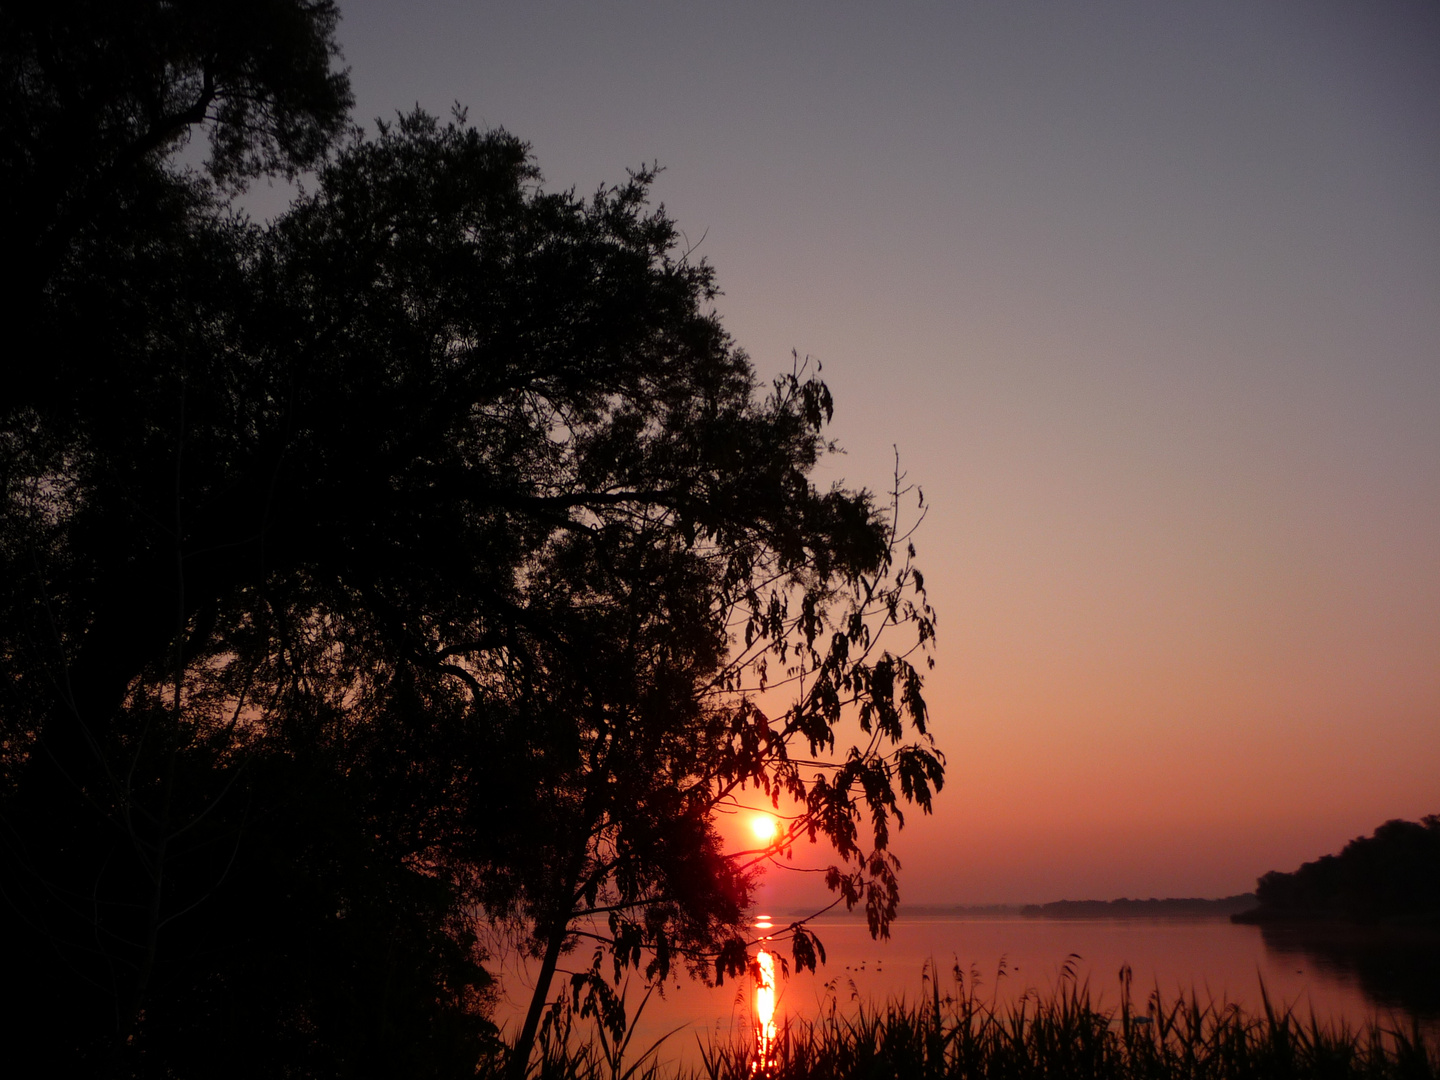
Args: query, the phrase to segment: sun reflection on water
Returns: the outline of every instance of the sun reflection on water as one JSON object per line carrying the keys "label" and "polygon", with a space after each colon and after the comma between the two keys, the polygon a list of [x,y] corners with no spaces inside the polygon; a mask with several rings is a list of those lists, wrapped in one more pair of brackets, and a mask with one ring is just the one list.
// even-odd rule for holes
{"label": "sun reflection on water", "polygon": [[[756,1057],[752,1064],[752,1074],[769,1075],[773,1065],[773,1051],[776,1034],[775,1013],[776,996],[775,977],[775,958],[771,952],[762,947],[756,955],[755,1000],[756,1034]],[[773,923],[768,915],[760,915],[754,924],[755,929],[765,931],[773,929]],[[767,935],[762,941],[769,940]]]}

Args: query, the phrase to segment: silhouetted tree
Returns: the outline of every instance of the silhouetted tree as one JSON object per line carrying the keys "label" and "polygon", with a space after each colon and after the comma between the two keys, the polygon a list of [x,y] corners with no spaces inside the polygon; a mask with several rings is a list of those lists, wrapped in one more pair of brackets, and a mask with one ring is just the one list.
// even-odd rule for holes
{"label": "silhouetted tree", "polygon": [[1417,822],[1394,819],[1379,826],[1370,837],[1356,837],[1337,854],[1325,855],[1288,873],[1273,870],[1259,878],[1256,891],[1259,907],[1247,916],[1248,921],[1327,918],[1366,923],[1381,921],[1440,921],[1440,815],[1430,815]]}
{"label": "silhouetted tree", "polygon": [[22,262],[26,301],[37,298],[78,245],[111,243],[115,233],[143,230],[163,203],[161,188],[184,189],[187,179],[167,172],[165,159],[197,129],[204,131],[211,148],[205,164],[212,179],[233,188],[263,174],[293,173],[316,164],[342,129],[350,103],[348,78],[332,68],[337,11],[333,0],[64,0],[38,5],[7,0],[0,7],[0,193],[11,257]]}
{"label": "silhouetted tree", "polygon": [[[125,117],[112,141],[151,165],[131,204],[152,209],[115,228],[93,207],[63,224],[85,192],[58,201],[46,228],[66,246],[31,318],[58,361],[7,404],[0,433],[5,892],[14,914],[6,945],[31,993],[6,1033],[118,1072],[207,1073],[206,1050],[247,1074],[469,1073],[487,1040],[474,914],[521,920],[548,976],[592,916],[618,967],[648,957],[654,975],[680,956],[708,974],[740,971],[753,861],[721,853],[712,815],[743,786],[796,800],[792,837],[829,838],[840,856],[831,884],[884,931],[897,899],[887,828],[905,798],[927,808],[942,765],[927,739],[919,673],[880,640],[899,625],[922,647],[934,626],[895,508],[877,509],[868,493],[813,487],[831,401],[822,383],[798,367],[762,395],[750,363],[717,322],[711,269],[677,251],[674,224],[645,205],[649,172],[587,200],[545,190],[522,142],[416,114],[340,149],[308,196],[270,228],[231,218],[209,184],[168,173],[145,131],[173,130],[125,98],[124,82],[95,92]],[[255,114],[218,114],[217,177],[311,160],[332,128],[322,94],[313,122],[247,128]],[[295,5],[314,34],[328,63],[331,8]],[[826,761],[847,714],[860,722],[863,744]],[[791,686],[790,705],[770,718],[754,702],[762,687]],[[20,48],[5,55],[12,86],[30,86]],[[125,150],[89,154],[94,170],[120,169]],[[813,940],[801,929],[795,959],[813,964]],[[523,1068],[533,1013],[514,1060]]]}
{"label": "silhouetted tree", "polygon": [[[333,3],[265,2],[0,4],[0,214],[4,214],[6,377],[0,389],[0,478],[4,492],[0,579],[0,709],[8,1003],[3,1022],[8,1053],[67,1071],[86,1061],[94,1070],[256,1074],[305,1062],[321,1073],[335,1054],[383,1072],[399,1046],[424,1055],[438,1014],[474,1017],[486,980],[468,931],[446,923],[448,885],[407,869],[393,850],[377,858],[377,793],[357,779],[338,793],[339,760],[313,737],[302,769],[292,730],[283,755],[258,756],[188,693],[194,665],[217,616],[185,534],[197,499],[226,453],[204,439],[222,426],[208,352],[226,352],[248,232],[226,226],[220,193],[262,173],[313,166],[341,130],[349,98],[347,78],[333,70]],[[209,180],[175,169],[172,154],[197,130],[210,141]],[[485,1029],[469,1025],[432,1059],[459,1052],[473,1066]],[[403,959],[381,972],[374,958],[400,949]],[[184,587],[200,585],[201,603],[187,607]]]}
{"label": "silhouetted tree", "polygon": [[[540,986],[518,1048],[522,1063],[552,971],[578,919],[604,914],[619,961],[651,949],[658,975],[676,952],[732,972],[745,964],[738,922],[749,896],[745,869],[720,857],[711,818],[717,804],[745,784],[790,794],[805,808],[795,830],[830,839],[852,868],[833,883],[869,905],[877,932],[894,912],[894,878],[885,850],[896,787],[926,807],[941,764],[926,742],[918,673],[878,646],[883,625],[909,622],[922,645],[933,626],[918,574],[891,559],[902,539],[866,493],[815,490],[806,475],[826,448],[820,434],[831,405],[823,384],[796,371],[760,398],[748,358],[730,343],[709,308],[711,270],[672,255],[677,233],[664,214],[643,212],[648,173],[588,201],[526,189],[536,178],[520,143],[416,115],[345,152],[277,229],[261,266],[274,291],[265,304],[267,332],[303,342],[304,374],[324,395],[296,402],[286,488],[306,529],[281,528],[267,549],[277,569],[288,543],[337,634],[363,624],[386,672],[411,665],[417,679],[462,690],[483,728],[446,757],[472,769],[456,782],[449,821],[466,831],[436,845],[434,858],[473,872],[488,911],[524,913],[541,960]],[[801,688],[794,706],[772,724],[745,694],[766,681],[771,662]],[[852,704],[871,742],[831,769],[813,761]],[[922,740],[886,754],[908,717]],[[806,778],[788,753],[798,739],[817,774]],[[864,814],[875,826],[863,851],[856,822]]]}

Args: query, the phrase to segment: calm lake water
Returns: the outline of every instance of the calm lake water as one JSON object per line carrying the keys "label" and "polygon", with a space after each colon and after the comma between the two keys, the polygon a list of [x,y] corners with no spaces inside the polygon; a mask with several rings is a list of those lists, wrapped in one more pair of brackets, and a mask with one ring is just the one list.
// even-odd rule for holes
{"label": "calm lake water", "polygon": [[[1062,965],[1074,953],[1073,970],[1102,1008],[1119,1004],[1119,968],[1127,963],[1133,971],[1132,996],[1141,1006],[1156,987],[1167,1001],[1183,991],[1261,1011],[1261,980],[1272,1001],[1293,1005],[1298,1015],[1360,1026],[1377,1017],[1387,1024],[1417,1018],[1434,1034],[1440,1030],[1440,934],[1385,935],[1360,930],[1320,933],[1236,925],[1222,919],[1049,919],[905,916],[893,923],[889,942],[873,942],[862,919],[828,917],[813,924],[829,957],[817,973],[792,974],[780,984],[777,1016],[818,1017],[833,994],[840,1008],[901,997],[914,1002],[926,991],[921,975],[931,960],[941,973],[942,990],[954,988],[952,970],[958,963],[968,985],[974,972],[982,997],[1004,1005],[1031,988],[1046,994],[1060,983]],[[697,1039],[728,1039],[733,1031],[750,1031],[748,979],[711,989],[683,978],[651,998],[636,1027],[631,1049],[636,1054],[665,1032],[680,1029],[664,1043],[661,1059],[694,1064]],[[496,1020],[513,1025],[526,1000],[523,970],[507,964],[506,981],[511,991]],[[631,1008],[639,994],[630,990]]]}

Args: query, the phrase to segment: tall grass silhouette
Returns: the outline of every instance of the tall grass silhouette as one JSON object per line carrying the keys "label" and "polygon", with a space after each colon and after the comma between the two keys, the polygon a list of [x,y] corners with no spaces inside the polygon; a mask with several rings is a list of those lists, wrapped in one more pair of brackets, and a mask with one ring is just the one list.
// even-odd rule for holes
{"label": "tall grass silhouette", "polygon": [[[1003,1004],[981,993],[978,973],[952,968],[945,988],[931,963],[923,971],[921,997],[841,1007],[832,982],[817,1019],[791,1018],[778,1029],[771,1067],[760,1074],[772,1080],[1081,1080],[1440,1080],[1440,1046],[1413,1021],[1387,1024],[1378,1019],[1361,1028],[1299,1016],[1293,1006],[1273,1002],[1262,986],[1259,1014],[1191,992],[1167,998],[1156,987],[1137,1007],[1128,966],[1121,968],[1119,1005],[1107,1008],[1075,974],[1078,957],[1072,954],[1061,968],[1057,984],[1047,992],[1030,990]],[[531,1073],[538,1080],[757,1080],[753,1041],[739,1037],[699,1042],[699,1068],[665,1067],[652,1045],[641,1060],[627,1069],[612,1051],[551,1038]]]}

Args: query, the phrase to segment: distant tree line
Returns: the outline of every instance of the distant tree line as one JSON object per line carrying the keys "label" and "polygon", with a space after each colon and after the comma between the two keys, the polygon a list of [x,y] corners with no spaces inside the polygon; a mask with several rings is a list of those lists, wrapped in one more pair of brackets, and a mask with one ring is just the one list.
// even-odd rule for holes
{"label": "distant tree line", "polygon": [[[755,945],[744,919],[760,869],[804,841],[832,847],[828,886],[885,934],[900,895],[889,837],[910,805],[927,812],[944,767],[928,733],[922,675],[935,624],[908,535],[924,504],[898,480],[890,496],[815,482],[833,402],[815,368],[799,361],[767,384],[717,319],[713,270],[681,246],[675,223],[648,202],[652,170],[586,197],[548,191],[523,141],[415,112],[368,134],[351,127],[332,0],[0,0],[0,185],[8,346],[0,406],[0,938],[9,1003],[0,1013],[4,1053],[65,1076],[473,1076],[480,1067],[522,1076],[557,980],[576,1007],[622,1026],[615,986],[629,971],[652,981],[684,969],[711,981],[744,973]],[[485,930],[503,932],[534,956],[539,982],[516,1040],[496,1042]],[[781,838],[754,851],[726,852],[716,823],[745,801],[784,810]],[[266,176],[306,174],[305,192],[272,224],[248,221],[234,196]],[[800,920],[788,933],[794,964],[813,968],[824,949]],[[177,153],[192,140],[208,151],[203,166],[182,166]]]}
{"label": "distant tree line", "polygon": [[1132,899],[1124,898],[1107,901],[1094,900],[1076,901],[1064,900],[1038,905],[1027,905],[1021,908],[1020,915],[1032,918],[1172,918],[1223,917],[1247,910],[1254,906],[1256,894],[1240,894],[1217,899],[1191,898]]}
{"label": "distant tree line", "polygon": [[1440,815],[1427,815],[1418,822],[1395,819],[1380,825],[1370,837],[1357,837],[1346,844],[1339,854],[1326,855],[1289,873],[1272,871],[1257,880],[1257,908],[1236,917],[1236,921],[1254,922],[1327,919],[1361,923],[1440,923]]}

